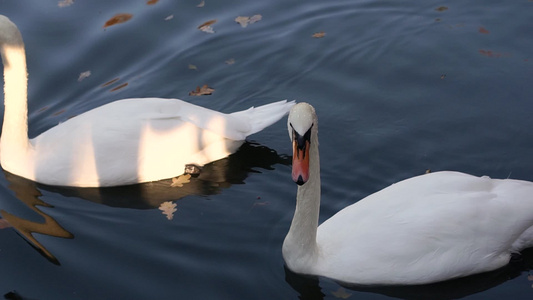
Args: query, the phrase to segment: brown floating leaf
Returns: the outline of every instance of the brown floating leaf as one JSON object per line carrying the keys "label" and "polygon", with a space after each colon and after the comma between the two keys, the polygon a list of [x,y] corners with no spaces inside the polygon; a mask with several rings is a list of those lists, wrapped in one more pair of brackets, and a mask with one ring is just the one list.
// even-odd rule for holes
{"label": "brown floating leaf", "polygon": [[67,110],[63,109],[53,114],[53,116],[57,116],[62,114]]}
{"label": "brown floating leaf", "polygon": [[115,78],[103,84],[101,87],[105,87],[110,85],[114,83],[120,79],[121,78],[116,77],[118,78]]}
{"label": "brown floating leaf", "polygon": [[198,27],[199,30],[209,33],[214,33],[214,31],[211,25],[215,24],[218,21],[215,19],[211,20],[210,20],[204,23],[199,26]]}
{"label": "brown floating leaf", "polygon": [[120,14],[117,14],[111,18],[104,24],[103,28],[107,28],[107,27],[122,23],[123,23],[131,19],[133,15],[131,14],[124,13]]}
{"label": "brown floating leaf", "polygon": [[229,65],[231,65],[235,63],[235,59],[232,58],[225,61],[225,63]]}
{"label": "brown floating leaf", "polygon": [[441,12],[448,10],[448,7],[444,6],[441,6],[435,9],[436,11]]}
{"label": "brown floating leaf", "polygon": [[112,92],[116,91],[125,87],[128,86],[128,85],[127,81],[126,83],[124,83],[110,90]]}
{"label": "brown floating leaf", "polygon": [[210,95],[216,90],[206,85],[208,84],[205,84],[201,87],[197,86],[197,88],[193,91],[189,92],[189,96],[197,96],[206,95]]}
{"label": "brown floating leaf", "polygon": [[152,5],[156,4],[159,0],[148,0],[146,4],[148,5]]}
{"label": "brown floating leaf", "polygon": [[314,38],[323,38],[326,34],[326,33],[322,31],[320,32],[315,33],[311,36]]}
{"label": "brown floating leaf", "polygon": [[197,6],[198,7],[204,7],[205,5],[205,1],[202,0]]}
{"label": "brown floating leaf", "polygon": [[486,29],[484,27],[480,27],[479,29],[479,33],[484,34],[489,34],[490,32]]}
{"label": "brown floating leaf", "polygon": [[487,50],[481,49],[479,50],[478,50],[480,54],[488,57],[495,58],[505,57],[509,57],[512,55],[508,53],[493,52],[492,50]]}

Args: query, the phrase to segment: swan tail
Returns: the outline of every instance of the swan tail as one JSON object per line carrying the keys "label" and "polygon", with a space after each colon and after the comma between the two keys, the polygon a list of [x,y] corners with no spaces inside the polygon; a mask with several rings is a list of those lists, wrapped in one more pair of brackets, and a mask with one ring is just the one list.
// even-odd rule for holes
{"label": "swan tail", "polygon": [[257,107],[252,107],[246,110],[232,113],[230,115],[240,118],[244,118],[248,120],[250,127],[246,134],[247,136],[258,132],[280,120],[283,117],[288,114],[291,108],[295,103],[295,101],[282,100],[277,102],[272,103]]}

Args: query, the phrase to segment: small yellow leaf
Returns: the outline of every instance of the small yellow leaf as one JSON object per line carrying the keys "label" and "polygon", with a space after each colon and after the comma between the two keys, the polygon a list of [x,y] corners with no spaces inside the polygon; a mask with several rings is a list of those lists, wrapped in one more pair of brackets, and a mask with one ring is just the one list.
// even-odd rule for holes
{"label": "small yellow leaf", "polygon": [[190,70],[197,70],[197,66],[192,64],[189,64],[188,67]]}

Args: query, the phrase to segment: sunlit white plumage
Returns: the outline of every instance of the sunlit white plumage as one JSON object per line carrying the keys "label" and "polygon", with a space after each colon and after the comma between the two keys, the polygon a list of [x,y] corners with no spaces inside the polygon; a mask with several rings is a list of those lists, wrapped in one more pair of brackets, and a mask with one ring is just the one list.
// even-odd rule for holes
{"label": "sunlit white plumage", "polygon": [[0,49],[4,66],[5,111],[0,146],[0,161],[4,170],[41,183],[52,185],[90,187],[125,185],[168,178],[181,174],[186,164],[203,165],[231,154],[240,146],[248,135],[255,133],[272,124],[284,116],[294,103],[282,101],[230,114],[225,114],[204,108],[176,99],[146,98],[120,100],[94,109],[64,122],[32,139],[28,139],[27,111],[27,77],[24,45],[18,28],[6,17],[0,15]]}
{"label": "sunlit white plumage", "polygon": [[[457,172],[436,172],[415,177],[396,183],[345,208],[327,220],[317,228],[320,198],[320,174],[317,132],[319,124],[313,107],[305,103],[299,103],[291,109],[288,120],[290,137],[296,140],[293,167],[293,179],[299,183],[296,209],[292,223],[283,245],[283,256],[288,267],[297,273],[324,276],[346,283],[364,285],[401,285],[430,283],[498,269],[508,263],[512,253],[533,246],[533,182],[506,179],[502,180],[479,177]],[[304,145],[300,137],[310,130],[308,147],[309,167],[309,179],[305,183],[301,159],[306,151],[297,145]]]}

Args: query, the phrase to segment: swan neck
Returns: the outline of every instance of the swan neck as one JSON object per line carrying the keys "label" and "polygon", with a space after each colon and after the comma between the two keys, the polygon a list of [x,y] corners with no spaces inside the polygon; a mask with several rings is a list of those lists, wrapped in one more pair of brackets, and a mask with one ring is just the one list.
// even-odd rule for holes
{"label": "swan neck", "polygon": [[311,139],[310,158],[310,175],[308,181],[303,185],[298,187],[295,213],[288,233],[283,246],[283,254],[289,267],[295,271],[306,272],[306,267],[313,265],[318,257],[318,248],[316,240],[318,224],[320,203],[320,190],[321,186],[320,179],[320,168],[317,133],[316,128],[312,133]]}
{"label": "swan neck", "polygon": [[26,58],[23,41],[19,31],[14,27],[1,29],[12,30],[4,40],[0,40],[0,49],[4,70],[4,105],[5,105],[3,126],[0,141],[0,156],[3,167],[8,157],[11,159],[25,154],[29,146],[27,117],[28,113],[27,104],[27,75]]}

